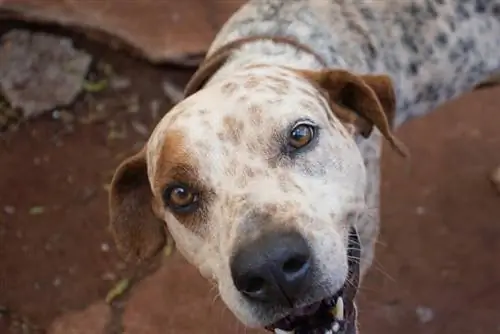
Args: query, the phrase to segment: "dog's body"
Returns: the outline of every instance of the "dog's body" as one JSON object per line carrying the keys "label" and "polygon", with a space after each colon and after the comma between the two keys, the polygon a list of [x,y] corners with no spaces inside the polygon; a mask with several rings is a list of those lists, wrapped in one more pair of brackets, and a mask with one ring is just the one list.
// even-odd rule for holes
{"label": "dog's body", "polygon": [[[233,15],[217,35],[208,52],[208,56],[223,46],[237,39],[255,35],[285,36],[293,38],[312,49],[325,60],[329,68],[344,69],[362,74],[366,73],[387,74],[392,78],[397,96],[397,113],[394,125],[399,125],[413,117],[425,115],[439,105],[469,90],[500,69],[500,0],[472,0],[468,1],[440,0],[329,1],[319,0],[255,0],[249,2]],[[310,54],[297,52],[292,46],[263,41],[245,44],[213,77],[213,81],[230,75],[246,64],[270,64],[309,69],[319,69],[323,66]],[[358,142],[367,170],[368,184],[366,194],[368,206],[374,210],[366,219],[358,221],[363,247],[362,272],[370,266],[379,225],[379,173],[381,146],[380,136],[376,131],[370,139]]]}
{"label": "dog's body", "polygon": [[[217,35],[208,52],[208,56],[222,46],[238,38],[255,35],[285,36],[290,37],[309,47],[325,60],[329,68],[344,69],[357,73],[389,74],[394,83],[398,104],[396,122],[397,126],[412,117],[422,115],[432,110],[438,105],[470,89],[500,68],[498,53],[500,49],[500,1],[496,0],[384,0],[352,1],[330,0],[255,0],[248,3],[232,16]],[[244,46],[218,74],[228,74],[245,64],[265,63],[300,68],[317,69],[322,66],[309,55],[299,54],[293,47],[263,42],[255,42]]]}
{"label": "dog's body", "polygon": [[[235,46],[220,65],[212,69],[205,85],[173,109],[157,126],[144,151],[124,162],[115,176],[111,196],[111,219],[118,244],[127,252],[141,257],[154,252],[163,242],[163,225],[134,225],[133,219],[144,220],[149,214],[144,206],[152,203],[156,217],[164,221],[181,251],[205,276],[214,279],[226,304],[246,325],[289,329],[302,315],[276,325],[276,321],[300,308],[337,294],[352,267],[345,254],[351,243],[349,228],[356,227],[362,247],[360,277],[364,275],[372,260],[379,227],[379,174],[382,137],[389,139],[395,148],[400,147],[387,129],[387,122],[398,125],[415,116],[423,115],[442,103],[472,88],[500,68],[500,0],[388,0],[382,1],[304,0],[254,0],[242,7],[226,24],[217,36],[207,55],[208,60],[228,44],[254,36],[264,36]],[[284,230],[296,234],[276,237],[275,244],[294,239],[289,248],[314,259],[308,294],[295,291],[297,286],[288,286],[273,294],[285,298],[290,305],[263,303],[241,283],[240,274],[257,266],[254,243]],[[301,132],[306,129],[302,119],[315,124],[322,132],[314,146],[298,158],[286,153],[288,163],[281,161],[268,138],[280,138],[281,128],[294,117]],[[180,181],[171,174],[181,175],[182,182],[195,184],[197,197],[211,199],[199,214],[188,217],[172,209],[172,196],[165,200],[165,192],[172,180]],[[363,139],[358,121],[344,116],[344,107],[359,114],[378,128]],[[298,332],[355,332],[355,326],[336,327],[334,320],[332,328],[309,324]],[[173,194],[175,201],[184,198],[189,190],[177,187]],[[276,280],[252,269],[259,279],[278,285]],[[266,248],[265,258],[273,257],[274,251],[259,243],[260,249]],[[312,265],[301,260],[299,271]],[[298,43],[281,42],[273,37],[287,39]],[[253,255],[240,255],[252,247]],[[307,247],[294,246],[305,240]],[[329,93],[330,101],[322,95],[322,91]],[[259,271],[266,264],[258,262]]]}

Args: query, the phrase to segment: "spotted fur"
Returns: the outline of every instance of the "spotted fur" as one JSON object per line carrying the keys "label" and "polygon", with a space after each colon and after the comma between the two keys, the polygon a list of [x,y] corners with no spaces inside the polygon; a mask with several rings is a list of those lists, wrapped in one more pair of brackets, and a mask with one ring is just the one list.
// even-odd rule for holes
{"label": "spotted fur", "polygon": [[[345,251],[348,226],[355,225],[359,231],[362,248],[361,268],[363,275],[371,264],[379,228],[379,207],[381,132],[376,129],[365,139],[333,113],[331,103],[322,92],[300,75],[300,70],[318,71],[325,70],[317,56],[285,43],[276,43],[271,40],[256,40],[240,46],[199,92],[180,102],[160,121],[143,151],[123,164],[114,179],[111,196],[111,216],[118,242],[125,243],[124,252],[138,244],[124,241],[135,237],[129,232],[131,220],[157,219],[166,224],[180,251],[202,274],[216,283],[222,299],[239,319],[247,325],[259,327],[279,318],[281,310],[252,305],[236,291],[230,275],[229,258],[240,243],[270,229],[293,228],[305,235],[316,256],[315,281],[308,300],[300,301],[306,304],[333,293],[341,286],[347,270]],[[357,75],[384,74],[392,78],[396,99],[395,125],[425,114],[441,104],[471,89],[500,68],[500,0],[252,0],[233,15],[219,32],[209,50],[208,57],[224,45],[242,38],[257,35],[288,37],[312,49],[331,69],[347,70]],[[174,166],[184,165],[206,199],[200,213],[188,219],[175,214],[162,205],[162,191],[169,178],[164,175]],[[314,148],[292,159],[282,154],[279,144],[293,122],[305,116],[320,125],[321,131]],[[138,182],[122,176],[127,169],[146,171],[155,214],[134,215],[134,188],[144,189]],[[161,245],[161,239],[154,239],[154,228],[136,227],[136,234],[144,230],[152,245]],[[145,252],[135,250],[136,255],[145,256],[155,251],[150,245]]]}

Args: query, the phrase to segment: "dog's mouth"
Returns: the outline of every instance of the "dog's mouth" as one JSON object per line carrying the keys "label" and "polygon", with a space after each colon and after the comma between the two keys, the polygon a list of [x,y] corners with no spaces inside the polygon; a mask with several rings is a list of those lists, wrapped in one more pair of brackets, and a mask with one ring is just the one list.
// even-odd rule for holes
{"label": "dog's mouth", "polygon": [[357,314],[354,299],[358,289],[359,281],[359,274],[360,244],[357,231],[353,228],[349,233],[348,252],[347,250],[349,268],[349,272],[344,285],[335,295],[309,305],[291,310],[290,314],[265,328],[277,334],[333,334],[337,333],[344,334],[356,334],[356,320]]}

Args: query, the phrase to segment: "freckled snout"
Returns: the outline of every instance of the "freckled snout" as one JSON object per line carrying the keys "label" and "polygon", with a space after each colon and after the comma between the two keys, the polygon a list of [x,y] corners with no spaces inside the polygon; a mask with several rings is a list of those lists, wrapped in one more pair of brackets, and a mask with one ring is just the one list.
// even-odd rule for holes
{"label": "freckled snout", "polygon": [[276,231],[263,234],[257,239],[241,247],[234,255],[231,260],[230,266],[233,281],[238,291],[250,301],[257,302],[271,303],[275,305],[290,307],[306,293],[311,282],[312,260],[310,248],[300,233],[293,231]]}

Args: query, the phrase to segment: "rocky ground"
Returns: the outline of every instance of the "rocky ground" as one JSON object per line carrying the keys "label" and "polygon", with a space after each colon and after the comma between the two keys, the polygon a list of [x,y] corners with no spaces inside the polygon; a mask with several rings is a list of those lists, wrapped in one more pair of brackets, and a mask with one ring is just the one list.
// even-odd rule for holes
{"label": "rocky ground", "polygon": [[[106,193],[111,174],[122,158],[141,147],[155,123],[169,109],[172,83],[184,83],[193,71],[154,66],[71,34],[76,47],[89,53],[94,59],[82,93],[70,107],[54,110],[27,122],[4,100],[0,101],[0,311],[0,333],[36,333],[44,330],[54,334],[75,334],[124,333],[132,334],[189,333],[252,333],[242,327],[215,296],[214,292],[176,252],[166,252],[152,263],[142,268],[129,267],[118,257],[107,229]],[[409,163],[387,150],[383,163],[382,233],[376,262],[362,290],[360,310],[362,332],[374,334],[391,333],[468,333],[472,334],[500,332],[500,267],[497,263],[500,252],[500,197],[490,179],[494,170],[500,163],[500,88],[489,88],[465,96],[446,105],[431,115],[403,126],[397,132],[413,152]],[[1,23],[0,34],[11,28],[13,24]]]}

